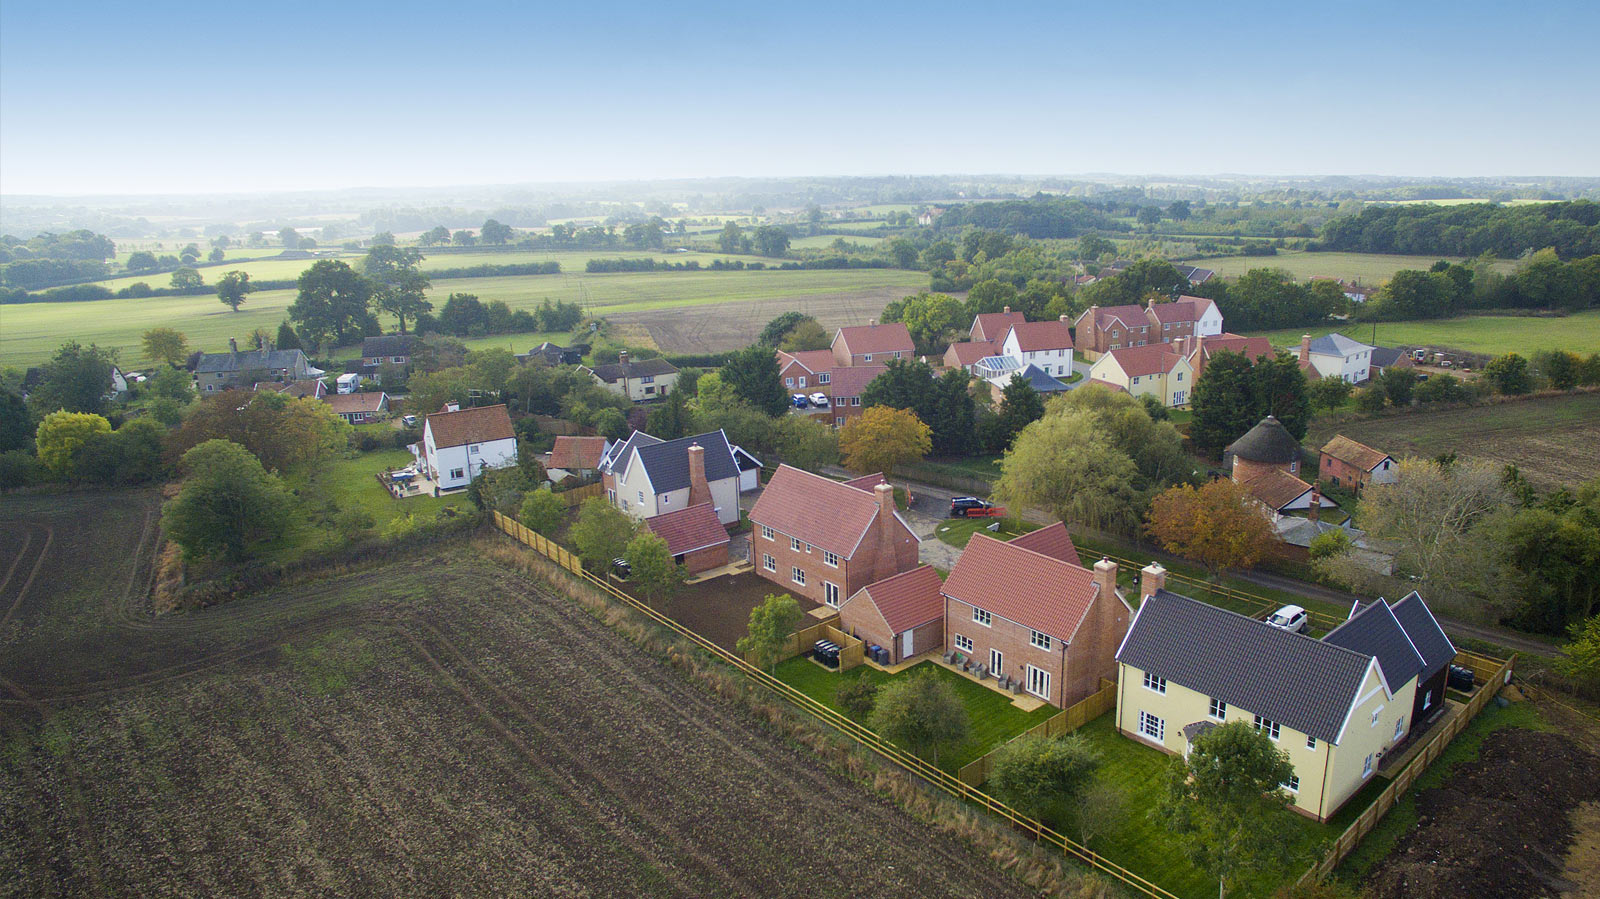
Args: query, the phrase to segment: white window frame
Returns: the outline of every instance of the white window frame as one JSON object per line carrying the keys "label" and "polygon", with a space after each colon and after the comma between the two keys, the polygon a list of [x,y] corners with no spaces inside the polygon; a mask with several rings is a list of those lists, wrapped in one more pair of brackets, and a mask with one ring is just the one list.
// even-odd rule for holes
{"label": "white window frame", "polygon": [[824,604],[833,608],[838,608],[841,603],[839,586],[833,582],[824,581]]}
{"label": "white window frame", "polygon": [[806,576],[804,570],[796,566],[792,566],[791,575],[792,582],[801,586],[806,586]]}
{"label": "white window frame", "polygon": [[992,628],[992,614],[987,610],[974,606],[973,609],[973,621],[983,626]]}
{"label": "white window frame", "polygon": [[1144,672],[1143,677],[1143,686],[1147,689],[1160,694],[1165,694],[1167,685],[1166,678],[1154,675],[1150,672]]}
{"label": "white window frame", "polygon": [[1026,680],[1025,689],[1031,694],[1047,701],[1050,699],[1051,683],[1051,672],[1033,665],[1026,665]]}
{"label": "white window frame", "polygon": [[1281,726],[1278,722],[1267,719],[1259,715],[1254,715],[1254,725],[1257,730],[1265,732],[1269,738],[1275,742],[1279,740]]}
{"label": "white window frame", "polygon": [[1046,651],[1051,651],[1053,643],[1052,639],[1049,635],[1036,631],[1030,631],[1030,645],[1036,648]]}
{"label": "white window frame", "polygon": [[453,479],[459,479],[465,476],[464,469],[451,469],[450,476]]}
{"label": "white window frame", "polygon": [[767,571],[775,573],[777,568],[775,558],[770,554],[763,553],[763,568]]}
{"label": "white window frame", "polygon": [[1370,777],[1374,770],[1373,763],[1374,756],[1372,754],[1368,754],[1365,758],[1363,766],[1362,778],[1364,779]]}
{"label": "white window frame", "polygon": [[1371,713],[1371,719],[1370,726],[1376,727],[1379,722],[1381,714],[1384,708],[1383,706],[1380,706]]}
{"label": "white window frame", "polygon": [[873,358],[872,354],[864,354],[863,357],[864,362],[870,363]]}
{"label": "white window frame", "polygon": [[818,383],[821,385],[828,385],[831,381],[831,373],[823,372],[818,375]]}
{"label": "white window frame", "polygon": [[839,556],[831,551],[823,550],[823,558],[824,564],[837,569],[839,562]]}
{"label": "white window frame", "polygon": [[773,529],[769,526],[762,525],[762,534],[763,538],[769,541],[775,541],[775,535]]}
{"label": "white window frame", "polygon": [[1297,775],[1291,775],[1289,780],[1279,785],[1289,792],[1297,795],[1299,791],[1299,779]]}
{"label": "white window frame", "polygon": [[1213,697],[1209,699],[1208,716],[1214,720],[1225,721],[1227,712],[1227,703]]}
{"label": "white window frame", "polygon": [[970,654],[973,650],[973,644],[970,638],[962,635],[957,634],[953,636],[953,644],[957,650]]}
{"label": "white window frame", "polygon": [[1138,721],[1138,732],[1142,736],[1160,743],[1164,743],[1164,719],[1140,709]]}
{"label": "white window frame", "polygon": [[1306,747],[1308,751],[1315,751],[1317,748],[1317,739],[1313,736],[1307,736]]}
{"label": "white window frame", "polygon": [[1404,731],[1405,720],[1405,716],[1403,714],[1397,718],[1395,731],[1393,739],[1397,741],[1400,739]]}
{"label": "white window frame", "polygon": [[791,537],[791,551],[799,552],[803,550],[803,543],[796,537]]}

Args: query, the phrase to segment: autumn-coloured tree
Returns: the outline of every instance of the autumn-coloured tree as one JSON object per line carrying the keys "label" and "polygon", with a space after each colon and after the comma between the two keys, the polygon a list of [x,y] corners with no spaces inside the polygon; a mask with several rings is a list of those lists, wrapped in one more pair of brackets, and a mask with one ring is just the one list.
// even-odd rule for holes
{"label": "autumn-coloured tree", "polygon": [[1230,480],[1218,479],[1197,488],[1185,485],[1171,488],[1156,496],[1147,522],[1147,530],[1168,551],[1203,564],[1214,575],[1226,568],[1250,568],[1267,552],[1278,538],[1265,511],[1244,488]]}
{"label": "autumn-coloured tree", "polygon": [[888,478],[896,466],[921,459],[931,450],[931,429],[910,411],[883,406],[876,406],[865,410],[841,430],[839,441],[840,452],[845,466],[854,472],[865,473],[881,472]]}

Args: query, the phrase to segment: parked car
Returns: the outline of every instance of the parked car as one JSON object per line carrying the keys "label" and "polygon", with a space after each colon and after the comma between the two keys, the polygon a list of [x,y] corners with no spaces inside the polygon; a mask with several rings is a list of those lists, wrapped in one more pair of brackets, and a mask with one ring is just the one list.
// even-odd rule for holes
{"label": "parked car", "polygon": [[798,393],[792,395],[792,402],[794,407],[798,409],[803,409],[808,408],[808,400],[806,395]]}
{"label": "parked car", "polygon": [[829,408],[829,400],[826,394],[820,392],[811,394],[809,398],[811,403],[815,407],[824,409]]}
{"label": "parked car", "polygon": [[1463,666],[1451,664],[1447,676],[1447,687],[1464,692],[1469,692],[1473,689],[1475,682],[1475,675],[1472,669]]}
{"label": "parked car", "polygon": [[418,420],[417,416],[408,414],[401,418],[401,423],[404,427],[409,428],[416,427],[418,424]]}
{"label": "parked car", "polygon": [[624,559],[619,557],[612,560],[612,569],[614,574],[620,579],[626,580],[631,574],[631,565]]}
{"label": "parked car", "polygon": [[1277,628],[1297,633],[1303,633],[1307,630],[1309,623],[1307,613],[1303,608],[1296,605],[1286,605],[1277,610],[1265,620],[1267,624]]}
{"label": "parked car", "polygon": [[1003,510],[986,500],[969,496],[960,496],[952,498],[948,517],[957,518],[982,517],[992,517],[998,512],[1003,514]]}

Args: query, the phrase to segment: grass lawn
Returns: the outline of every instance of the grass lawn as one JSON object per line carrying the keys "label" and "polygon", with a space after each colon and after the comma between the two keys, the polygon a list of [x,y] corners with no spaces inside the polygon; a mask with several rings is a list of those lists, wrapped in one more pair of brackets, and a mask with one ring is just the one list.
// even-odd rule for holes
{"label": "grass lawn", "polygon": [[[1165,788],[1166,771],[1173,757],[1116,733],[1114,712],[1106,713],[1078,730],[1102,755],[1098,777],[1118,789],[1125,798],[1125,817],[1092,847],[1108,858],[1144,876],[1178,895],[1203,899],[1217,894],[1217,884],[1210,876],[1188,862],[1180,838],[1169,831],[1165,823],[1151,814]],[[1304,863],[1296,863],[1285,881],[1298,877],[1319,855],[1322,842],[1335,838],[1342,828],[1332,823],[1325,826],[1288,811],[1281,812],[1294,834],[1295,847],[1305,853]],[[1265,876],[1237,888],[1234,895],[1267,896],[1283,881]]]}
{"label": "grass lawn", "polygon": [[964,477],[976,477],[991,480],[999,477],[1001,454],[993,454],[938,460],[927,460],[915,464],[915,468],[933,470]]}
{"label": "grass lawn", "polygon": [[985,532],[998,539],[1008,540],[1020,535],[1038,529],[1037,525],[1024,522],[1015,522],[1008,519],[949,519],[941,522],[936,528],[936,535],[940,541],[964,550],[974,533],[985,530],[990,526],[998,523],[1000,529],[996,532]]}
{"label": "grass lawn", "polygon": [[1059,713],[1059,709],[1047,705],[1029,713],[1012,705],[1008,697],[930,662],[923,662],[897,674],[890,675],[864,665],[843,673],[823,668],[802,655],[778,664],[775,675],[815,699],[838,710],[834,692],[843,681],[856,678],[865,678],[883,685],[893,680],[928,671],[951,685],[969,713],[970,730],[968,738],[960,747],[940,753],[939,766],[952,773],[1025,731],[1040,724]]}
{"label": "grass lawn", "polygon": [[[1189,264],[1212,270],[1225,277],[1238,277],[1253,269],[1263,268],[1282,269],[1303,280],[1315,277],[1337,278],[1369,285],[1377,285],[1389,279],[1395,272],[1403,269],[1426,270],[1442,257],[1336,252],[1281,251],[1277,255],[1248,257],[1234,256],[1194,259]],[[1514,261],[1504,260],[1495,265],[1501,273],[1509,273],[1515,269]],[[1463,261],[1456,257],[1444,257],[1453,262]]]}
{"label": "grass lawn", "polygon": [[[1527,357],[1537,350],[1566,349],[1588,355],[1600,346],[1600,310],[1589,310],[1562,317],[1540,317],[1479,315],[1437,320],[1376,323],[1376,342],[1383,346],[1427,346],[1494,355],[1515,351]],[[1251,332],[1250,336],[1266,336],[1274,346],[1297,348],[1302,334],[1309,333],[1315,338],[1335,331],[1366,343],[1373,342],[1374,329],[1371,323]]]}
{"label": "grass lawn", "polygon": [[438,498],[426,495],[395,500],[374,476],[378,471],[402,468],[414,461],[409,452],[400,448],[356,454],[341,454],[319,465],[313,473],[286,476],[287,485],[298,492],[301,502],[294,512],[293,521],[283,540],[271,554],[273,561],[290,561],[318,545],[336,542],[340,537],[312,519],[330,501],[341,510],[361,509],[371,514],[376,532],[381,534],[390,523],[405,514],[413,515],[419,523],[432,522],[441,510],[448,507],[466,508],[469,504],[465,492]]}

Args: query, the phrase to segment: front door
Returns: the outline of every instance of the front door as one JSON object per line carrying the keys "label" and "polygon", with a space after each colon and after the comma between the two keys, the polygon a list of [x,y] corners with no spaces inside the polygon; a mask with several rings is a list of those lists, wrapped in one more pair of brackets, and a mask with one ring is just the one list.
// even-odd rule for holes
{"label": "front door", "polygon": [[900,656],[902,660],[910,657],[914,654],[913,645],[914,630],[907,630],[902,633],[901,643],[902,643]]}
{"label": "front door", "polygon": [[1003,653],[997,649],[991,649],[990,656],[990,673],[997,677],[1002,677],[1004,673],[1003,658]]}

